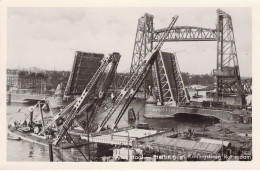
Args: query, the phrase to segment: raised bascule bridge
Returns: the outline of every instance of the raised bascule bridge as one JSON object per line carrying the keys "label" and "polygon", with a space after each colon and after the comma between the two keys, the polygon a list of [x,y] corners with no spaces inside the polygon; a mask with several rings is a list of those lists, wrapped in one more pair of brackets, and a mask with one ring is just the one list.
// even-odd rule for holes
{"label": "raised bascule bridge", "polygon": [[[107,128],[113,129],[118,127],[120,121],[137,93],[148,88],[152,88],[152,93],[156,103],[152,103],[146,104],[144,117],[151,118],[163,118],[172,117],[178,113],[196,114],[200,115],[211,116],[227,121],[238,121],[240,115],[247,113],[243,109],[236,113],[230,109],[219,109],[212,107],[215,103],[228,104],[229,106],[238,105],[244,108],[246,101],[246,95],[251,94],[252,81],[247,81],[241,80],[233,29],[232,20],[230,15],[221,10],[217,10],[217,26],[213,29],[189,26],[174,26],[179,16],[174,16],[171,22],[167,28],[154,30],[153,16],[147,13],[139,19],[138,22],[132,60],[129,76],[125,75],[120,77],[116,77],[116,71],[121,55],[115,52],[102,59],[99,66],[96,71],[80,93],[81,95],[67,106],[52,119],[48,124],[44,126],[44,130],[53,125],[61,117],[65,118],[65,122],[57,128],[59,130],[58,137],[54,144],[57,145],[64,135],[68,134],[69,129],[73,123],[83,128],[86,132],[90,133],[99,132]],[[201,106],[194,104],[191,100],[188,92],[185,87],[182,77],[176,54],[161,51],[164,42],[175,42],[179,41],[216,41],[217,45],[217,67],[212,71],[217,79],[217,91],[213,96],[213,100],[208,107]],[[77,67],[82,67],[79,60],[79,64],[75,64],[67,88],[74,86],[74,90],[77,90],[77,86],[73,80],[78,78],[80,73]],[[109,90],[114,86],[119,88],[114,97],[109,97]],[[38,134],[43,134],[43,131]]]}

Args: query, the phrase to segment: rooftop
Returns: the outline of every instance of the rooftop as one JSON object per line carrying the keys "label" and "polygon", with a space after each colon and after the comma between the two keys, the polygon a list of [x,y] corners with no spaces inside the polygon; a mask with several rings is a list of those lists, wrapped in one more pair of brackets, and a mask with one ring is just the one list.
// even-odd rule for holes
{"label": "rooftop", "polygon": [[215,140],[217,139],[211,139],[201,138],[199,142],[210,143],[214,144],[218,144],[222,145],[227,146],[231,143],[227,141]]}
{"label": "rooftop", "polygon": [[[132,142],[138,138],[140,138],[156,134],[158,132],[155,130],[149,130],[134,128],[135,129],[131,129],[120,131],[106,132],[106,133],[94,136],[92,136],[90,140],[93,142],[109,144],[120,145],[128,145],[128,132],[129,134],[129,145],[132,146]],[[87,137],[85,136],[80,137],[83,139],[87,139]]]}
{"label": "rooftop", "polygon": [[217,153],[222,149],[222,145],[221,144],[217,144],[202,142],[193,141],[189,140],[186,140],[175,138],[161,137],[157,139],[152,143],[155,144],[167,146],[171,146],[193,151],[193,150],[197,151],[201,151],[213,153]]}

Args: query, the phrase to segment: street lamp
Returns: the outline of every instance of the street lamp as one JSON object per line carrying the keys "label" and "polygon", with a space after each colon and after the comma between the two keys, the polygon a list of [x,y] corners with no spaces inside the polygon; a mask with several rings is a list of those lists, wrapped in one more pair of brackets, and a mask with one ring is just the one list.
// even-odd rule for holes
{"label": "street lamp", "polygon": [[129,131],[124,131],[128,133],[128,142],[127,140],[128,144],[128,162],[130,158],[129,153],[129,142],[130,140]]}

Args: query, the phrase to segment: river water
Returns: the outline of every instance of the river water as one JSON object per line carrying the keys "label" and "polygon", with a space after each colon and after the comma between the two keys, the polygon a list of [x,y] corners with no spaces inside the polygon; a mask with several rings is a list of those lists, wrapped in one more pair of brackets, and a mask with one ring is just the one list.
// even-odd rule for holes
{"label": "river water", "polygon": [[[196,115],[184,114],[177,114],[174,118],[168,119],[146,119],[143,117],[144,109],[143,107],[144,103],[139,101],[133,101],[129,107],[129,108],[133,107],[135,111],[140,113],[138,122],[144,122],[148,123],[150,127],[159,128],[173,128],[176,130],[186,130],[190,128],[201,128],[206,125],[206,126],[218,123],[220,121],[215,118]],[[49,154],[48,147],[33,143],[22,140],[20,141],[11,140],[7,140],[7,161],[49,161]],[[15,120],[20,121],[24,119],[28,113],[29,108],[34,104],[10,103],[12,104],[7,104],[7,122],[10,123]],[[62,162],[63,161],[77,161],[77,156],[81,156],[80,152],[76,149],[68,149],[64,150],[54,150],[54,161]],[[119,123],[119,127],[123,126],[127,126],[129,124],[135,124],[127,121],[127,114],[125,114]],[[206,100],[206,92],[198,92],[204,97],[198,100],[200,101]],[[87,151],[86,147],[82,147],[81,150],[87,157]],[[51,113],[47,112],[43,112],[45,117],[49,117]],[[191,96],[196,92],[191,92],[190,94]],[[58,112],[57,110],[53,110],[54,113]]]}

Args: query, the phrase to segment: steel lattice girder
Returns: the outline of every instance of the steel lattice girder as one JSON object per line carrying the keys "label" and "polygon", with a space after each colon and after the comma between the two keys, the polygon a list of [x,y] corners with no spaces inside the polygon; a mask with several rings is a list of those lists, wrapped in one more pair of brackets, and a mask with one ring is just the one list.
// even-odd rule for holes
{"label": "steel lattice girder", "polygon": [[239,88],[238,87],[242,85],[243,89],[243,93],[241,93],[245,95],[252,94],[252,80],[250,79],[246,80],[241,80],[239,85],[237,81],[235,81],[231,82],[227,80],[221,80],[223,81],[220,85],[221,89],[224,94],[235,94],[239,93],[238,90]]}
{"label": "steel lattice girder", "polygon": [[[216,29],[210,29],[198,27],[186,26],[176,26],[174,27],[173,27],[165,40],[166,41],[216,41]],[[160,38],[165,30],[166,29],[158,29],[160,30],[155,30],[153,33],[153,38],[151,38],[151,42],[156,42],[161,39]]]}
{"label": "steel lattice girder", "polygon": [[126,84],[130,76],[129,74],[125,74],[121,73],[122,74],[117,74],[115,79],[116,87],[119,88],[123,88]]}
{"label": "steel lattice girder", "polygon": [[184,104],[189,102],[189,98],[188,93],[185,88],[181,73],[180,69],[176,55],[177,54],[172,54],[172,64],[173,72],[174,72],[173,74],[176,87],[175,90],[176,88],[176,100],[179,106],[179,104]]}
{"label": "steel lattice girder", "polygon": [[241,80],[241,83],[243,88],[244,94],[252,94],[252,79],[248,79],[246,80]]}
{"label": "steel lattice girder", "polygon": [[186,89],[185,88],[181,74],[181,72],[176,57],[173,53],[161,52],[161,50],[157,58],[157,63],[155,63],[156,69],[158,71],[156,75],[157,87],[157,94],[158,92],[160,102],[164,105],[174,105],[176,106],[180,104],[184,104],[189,102],[189,100]]}
{"label": "steel lattice girder", "polygon": [[157,83],[160,84],[161,87],[161,92],[159,89],[160,87],[158,87],[158,92],[160,92],[160,94],[158,95],[162,96],[158,98],[161,100],[162,99],[161,103],[165,105],[177,105],[176,102],[176,97],[174,97],[174,83],[172,78],[171,80],[171,72],[169,72],[169,69],[171,68],[168,67],[170,62],[169,58],[166,58],[171,54],[163,52],[160,51],[158,56],[157,57],[157,61],[158,63],[156,67],[158,71]]}

